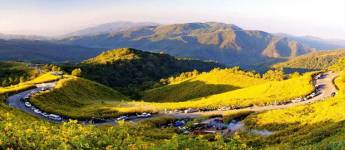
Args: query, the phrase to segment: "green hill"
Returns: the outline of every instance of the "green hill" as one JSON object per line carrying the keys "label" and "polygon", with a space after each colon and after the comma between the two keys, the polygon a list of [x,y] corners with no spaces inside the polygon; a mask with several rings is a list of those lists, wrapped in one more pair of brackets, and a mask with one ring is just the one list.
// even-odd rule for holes
{"label": "green hill", "polygon": [[66,79],[60,80],[57,84],[55,89],[52,91],[45,92],[34,96],[31,100],[33,104],[46,111],[63,115],[77,118],[88,117],[104,117],[112,115],[116,111],[111,111],[110,107],[114,103],[128,99],[120,93],[110,88],[95,82],[90,81],[85,79],[74,77],[69,77]]}
{"label": "green hill", "polygon": [[216,63],[185,59],[178,59],[166,54],[144,52],[139,50],[128,48],[122,48],[108,51],[103,53],[80,64],[76,65],[65,66],[64,69],[70,71],[74,68],[81,68],[82,72],[82,77],[104,84],[118,90],[127,95],[130,95],[135,98],[139,98],[136,93],[141,90],[149,88],[156,83],[162,78],[164,78],[183,72],[191,71],[195,69],[202,71],[208,71],[216,67],[220,67],[222,66]]}
{"label": "green hill", "polygon": [[195,108],[218,108],[227,106],[235,108],[252,106],[253,105],[262,106],[279,102],[285,102],[290,100],[294,98],[306,96],[314,90],[314,87],[311,83],[313,73],[306,73],[304,75],[281,81],[269,81],[269,82],[240,89],[212,95],[204,97],[197,98],[186,101],[180,102],[176,102],[176,100],[169,100],[170,102],[125,102],[121,105],[114,107],[117,111],[131,113],[129,112],[150,111],[155,111],[180,109]]}
{"label": "green hill", "polygon": [[144,92],[143,100],[146,101],[163,102],[180,101],[184,101],[192,99],[221,93],[242,88],[269,82],[259,77],[260,75],[250,72],[246,72],[242,71],[237,68],[232,68],[230,69],[215,69],[209,72],[205,72],[193,77],[188,78],[183,81],[175,83],[170,84],[165,86],[153,89],[148,90]]}
{"label": "green hill", "polygon": [[277,68],[281,67],[289,69],[294,69],[299,70],[297,69],[313,70],[326,69],[330,66],[337,62],[338,58],[344,58],[345,56],[345,50],[343,49],[339,49],[341,50],[325,51],[319,52],[315,52],[297,57],[289,60],[285,62],[279,63],[273,66]]}

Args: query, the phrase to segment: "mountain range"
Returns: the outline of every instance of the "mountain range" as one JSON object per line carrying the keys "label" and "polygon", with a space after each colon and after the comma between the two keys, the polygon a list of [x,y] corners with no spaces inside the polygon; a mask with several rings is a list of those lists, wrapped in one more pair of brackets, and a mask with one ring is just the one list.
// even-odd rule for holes
{"label": "mountain range", "polygon": [[112,31],[104,34],[78,35],[66,37],[59,41],[65,44],[78,45],[89,47],[98,47],[113,48],[130,47],[157,52],[162,52],[181,57],[190,57],[205,60],[211,60],[230,65],[260,64],[269,60],[284,59],[291,58],[318,50],[339,48],[341,45],[336,45],[325,40],[311,40],[306,38],[277,34],[272,34],[267,32],[254,30],[246,30],[232,24],[219,23],[215,22],[208,22],[206,23],[192,23],[164,25],[151,25],[135,27],[125,30],[121,30],[116,32]]}
{"label": "mountain range", "polygon": [[[92,57],[108,49],[113,49],[127,47],[139,49],[146,51],[165,53],[178,57],[189,58],[214,61],[231,66],[235,65],[244,66],[248,66],[269,65],[281,61],[293,58],[297,56],[321,50],[341,48],[345,47],[345,44],[340,40],[324,40],[319,38],[309,37],[301,37],[285,34],[274,34],[262,31],[254,30],[245,30],[235,25],[215,22],[197,23],[172,24],[164,25],[152,23],[115,22],[100,25],[84,29],[67,34],[63,36],[52,38],[47,38],[36,36],[29,36],[11,35],[13,36],[0,35],[0,39],[5,39],[0,41],[1,53],[5,54],[0,59],[10,60],[12,59],[29,61],[34,60],[42,60],[38,56],[45,55],[45,62],[79,62]],[[18,57],[21,53],[13,53],[19,50],[17,45],[23,45],[25,48],[26,57]],[[9,44],[5,43],[16,43],[16,46]],[[63,52],[65,55],[55,55]]]}

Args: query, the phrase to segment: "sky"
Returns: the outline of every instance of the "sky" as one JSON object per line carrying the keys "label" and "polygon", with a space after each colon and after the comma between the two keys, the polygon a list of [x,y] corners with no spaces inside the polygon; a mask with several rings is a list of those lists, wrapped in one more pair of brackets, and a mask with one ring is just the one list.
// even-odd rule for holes
{"label": "sky", "polygon": [[53,36],[61,35],[84,28],[105,23],[119,21],[148,22],[153,22],[165,24],[195,22],[206,22],[213,21],[235,24],[245,29],[261,30],[273,33],[285,33],[302,36],[307,35],[330,39],[345,39],[345,0],[0,0],[0,33]]}

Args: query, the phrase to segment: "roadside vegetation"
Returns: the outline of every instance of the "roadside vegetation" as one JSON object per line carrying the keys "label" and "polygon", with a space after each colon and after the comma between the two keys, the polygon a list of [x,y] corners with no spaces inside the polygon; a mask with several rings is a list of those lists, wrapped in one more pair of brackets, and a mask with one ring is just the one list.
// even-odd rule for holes
{"label": "roadside vegetation", "polygon": [[317,103],[278,110],[274,110],[252,115],[245,120],[246,124],[251,128],[257,128],[269,130],[274,132],[274,134],[266,138],[253,138],[243,134],[243,142],[248,143],[255,143],[256,146],[267,147],[267,146],[274,147],[279,147],[282,149],[294,149],[298,148],[309,149],[342,149],[345,145],[344,140],[345,134],[345,116],[344,112],[345,104],[345,73],[343,70],[339,76],[335,81],[335,82],[339,89],[339,91],[336,96]]}
{"label": "roadside vegetation", "polygon": [[0,111],[0,149],[90,149],[94,148],[107,149],[201,149],[218,149],[222,150],[231,149],[243,149],[248,148],[245,144],[239,143],[236,139],[228,138],[224,138],[220,135],[215,135],[212,141],[209,141],[209,137],[202,136],[192,137],[185,135],[181,135],[176,133],[175,129],[169,128],[157,128],[153,125],[161,120],[155,120],[134,124],[130,123],[120,122],[115,126],[103,126],[85,125],[79,124],[75,121],[71,121],[60,124],[55,124],[44,121],[17,110],[10,108],[3,103],[5,97],[1,96]]}

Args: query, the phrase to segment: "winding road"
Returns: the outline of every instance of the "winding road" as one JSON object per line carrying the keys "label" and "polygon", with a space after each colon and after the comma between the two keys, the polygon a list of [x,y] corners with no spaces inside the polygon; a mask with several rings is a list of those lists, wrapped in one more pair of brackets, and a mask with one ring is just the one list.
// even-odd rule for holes
{"label": "winding road", "polygon": [[16,94],[11,96],[6,99],[6,103],[11,107],[21,110],[30,114],[38,117],[42,119],[46,119],[53,122],[60,122],[46,117],[45,117],[41,114],[35,113],[34,110],[26,106],[25,105],[25,101],[23,101],[24,97],[25,97],[30,94],[39,92],[40,91],[47,88],[51,88],[55,87],[56,83],[57,82],[49,82],[51,83],[38,84],[37,83],[36,88],[32,89],[22,92]]}
{"label": "winding road", "polygon": [[[154,117],[163,116],[172,116],[178,118],[194,118],[199,117],[205,115],[214,115],[218,114],[221,115],[226,112],[233,111],[251,111],[258,112],[277,109],[281,109],[311,103],[318,101],[320,101],[332,96],[333,93],[338,92],[335,86],[332,81],[337,77],[337,74],[332,72],[325,72],[327,73],[322,73],[322,77],[318,79],[313,80],[315,88],[319,86],[320,94],[307,100],[298,102],[279,105],[257,106],[249,107],[241,109],[233,110],[228,110],[220,111],[222,110],[209,111],[189,113],[173,113],[169,114],[165,113],[159,113]],[[56,82],[50,83],[37,85],[37,88],[25,91],[8,97],[6,101],[8,105],[14,108],[19,109],[42,119],[46,119],[53,122],[61,122],[66,120],[58,121],[54,120],[43,116],[42,114],[36,113],[30,108],[25,106],[25,102],[22,99],[27,95],[32,92],[38,92],[44,88],[52,88],[55,86]],[[98,123],[96,122],[92,122],[90,123],[100,125],[105,124],[115,124],[116,119],[108,119]],[[88,124],[90,122],[82,121],[81,123]],[[140,119],[134,119],[137,120],[141,120],[146,118],[142,118]]]}

